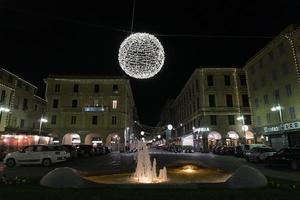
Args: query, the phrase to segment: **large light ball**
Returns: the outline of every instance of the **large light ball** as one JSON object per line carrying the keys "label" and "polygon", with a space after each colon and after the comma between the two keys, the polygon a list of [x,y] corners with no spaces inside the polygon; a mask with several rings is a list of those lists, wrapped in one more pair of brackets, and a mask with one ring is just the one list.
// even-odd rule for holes
{"label": "large light ball", "polygon": [[167,126],[168,130],[172,130],[173,126],[170,124]]}
{"label": "large light ball", "polygon": [[164,63],[165,56],[164,55],[164,51],[163,47],[158,39],[154,36],[150,34],[146,33],[136,33],[132,34],[123,41],[120,47],[118,57],[120,65],[124,72],[130,76],[139,79],[145,79],[150,78],[156,75],[161,69]]}

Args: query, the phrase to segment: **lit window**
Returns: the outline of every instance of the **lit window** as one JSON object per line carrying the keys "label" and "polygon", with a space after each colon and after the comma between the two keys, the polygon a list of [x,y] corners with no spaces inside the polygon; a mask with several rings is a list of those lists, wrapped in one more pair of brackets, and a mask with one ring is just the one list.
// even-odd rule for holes
{"label": "lit window", "polygon": [[112,103],[112,107],[113,109],[117,109],[117,100],[113,100]]}

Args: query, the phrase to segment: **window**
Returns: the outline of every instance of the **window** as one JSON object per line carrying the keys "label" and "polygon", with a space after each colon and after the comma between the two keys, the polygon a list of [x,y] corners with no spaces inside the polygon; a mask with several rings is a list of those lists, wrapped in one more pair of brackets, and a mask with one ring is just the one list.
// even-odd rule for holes
{"label": "window", "polygon": [[92,123],[93,125],[97,125],[98,120],[98,116],[92,116]]}
{"label": "window", "polygon": [[283,55],[285,52],[285,50],[284,43],[280,43],[278,46],[279,51],[279,55]]}
{"label": "window", "polygon": [[77,99],[73,99],[75,100],[72,100],[72,108],[77,108],[78,104],[78,100]]}
{"label": "window", "polygon": [[209,107],[215,107],[216,106],[215,101],[215,95],[209,95]]}
{"label": "window", "polygon": [[269,113],[266,114],[267,123],[270,124],[271,122],[271,114]]}
{"label": "window", "polygon": [[27,83],[25,86],[25,90],[28,91],[29,91],[29,85]]}
{"label": "window", "polygon": [[214,84],[214,79],[213,75],[208,75],[207,78],[207,85],[209,86],[213,86]]}
{"label": "window", "polygon": [[56,115],[52,115],[51,118],[51,124],[54,125],[56,124],[57,116]]}
{"label": "window", "polygon": [[99,84],[95,84],[94,87],[94,93],[99,93],[100,89]]}
{"label": "window", "polygon": [[274,96],[277,101],[281,100],[280,99],[280,96],[279,89],[276,89],[274,92]]}
{"label": "window", "polygon": [[22,82],[19,80],[17,80],[17,85],[20,89],[22,86]]}
{"label": "window", "polygon": [[94,99],[94,106],[97,107],[99,106],[99,100],[98,99]]}
{"label": "window", "polygon": [[246,125],[251,125],[251,115],[244,115],[244,120]]}
{"label": "window", "polygon": [[255,107],[258,108],[259,106],[259,102],[258,98],[255,98]]}
{"label": "window", "polygon": [[117,123],[117,117],[116,116],[112,116],[112,125],[116,125]]}
{"label": "window", "polygon": [[226,103],[227,107],[233,107],[233,100],[232,95],[226,95]]}
{"label": "window", "polygon": [[197,78],[195,82],[196,87],[196,91],[199,91],[199,82]]}
{"label": "window", "polygon": [[286,62],[282,64],[281,67],[282,74],[287,75],[289,72],[289,67],[287,63]]}
{"label": "window", "polygon": [[112,103],[112,107],[113,109],[117,109],[117,102],[118,104],[117,100],[113,100]]}
{"label": "window", "polygon": [[239,76],[240,80],[240,85],[242,86],[246,86],[247,85],[246,80],[246,75],[241,75]]}
{"label": "window", "polygon": [[274,70],[272,70],[272,80],[277,80],[278,76],[277,78],[277,72]]}
{"label": "window", "polygon": [[288,83],[285,87],[287,96],[292,96],[292,91],[290,83],[289,85]]}
{"label": "window", "polygon": [[216,115],[210,115],[210,124],[213,125],[217,125],[217,119]]}
{"label": "window", "polygon": [[267,94],[265,94],[264,97],[264,103],[267,105],[269,105],[269,99]]}
{"label": "window", "polygon": [[25,124],[25,120],[23,119],[21,119],[20,124],[20,128],[24,128]]}
{"label": "window", "polygon": [[261,80],[261,85],[263,88],[266,84],[266,79],[265,75],[262,75]]}
{"label": "window", "polygon": [[289,111],[290,119],[294,120],[295,118],[296,120],[296,115],[295,108],[293,107],[289,107]]}
{"label": "window", "polygon": [[260,126],[261,124],[261,117],[259,116],[257,116],[257,126]]}
{"label": "window", "polygon": [[201,109],[200,108],[200,100],[198,96],[197,98],[197,110]]}
{"label": "window", "polygon": [[193,102],[193,112],[197,111],[196,110],[196,104],[194,100]]}
{"label": "window", "polygon": [[9,83],[13,83],[13,78],[10,74],[8,77],[8,81]]}
{"label": "window", "polygon": [[247,94],[242,94],[242,103],[243,107],[249,107],[249,99]]}
{"label": "window", "polygon": [[228,124],[231,125],[235,125],[235,116],[233,115],[228,115]]}
{"label": "window", "polygon": [[54,99],[53,102],[53,108],[58,108],[58,103],[59,103],[58,99]]}
{"label": "window", "polygon": [[115,84],[113,86],[112,92],[113,90],[113,93],[118,93],[118,86],[119,85]]}
{"label": "window", "polygon": [[60,86],[61,85],[57,84],[55,86],[55,91],[56,93],[60,92]]}
{"label": "window", "polygon": [[23,109],[24,111],[28,109],[28,99],[24,98],[23,101]]}
{"label": "window", "polygon": [[74,84],[73,89],[74,94],[75,93],[79,92],[79,85],[78,84]]}
{"label": "window", "polygon": [[195,96],[195,87],[193,83],[192,86],[192,95]]}
{"label": "window", "polygon": [[224,82],[225,86],[230,86],[231,85],[230,76],[228,75],[224,75]]}
{"label": "window", "polygon": [[273,62],[274,60],[274,55],[273,51],[270,51],[268,55],[269,57],[270,62]]}
{"label": "window", "polygon": [[5,102],[6,92],[7,91],[3,90],[1,92],[1,97],[0,102],[3,103]]}
{"label": "window", "polygon": [[71,124],[74,125],[76,124],[76,116],[71,116]]}

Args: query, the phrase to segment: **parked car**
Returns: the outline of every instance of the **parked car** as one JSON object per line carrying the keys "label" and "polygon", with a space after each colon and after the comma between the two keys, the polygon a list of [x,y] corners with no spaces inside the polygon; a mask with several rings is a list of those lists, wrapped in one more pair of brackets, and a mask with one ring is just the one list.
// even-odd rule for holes
{"label": "parked car", "polygon": [[300,165],[300,148],[283,148],[273,155],[269,157],[268,156],[266,160],[267,162],[269,167],[275,166],[276,165],[289,166],[293,169],[298,169]]}
{"label": "parked car", "polygon": [[63,146],[68,154],[69,152],[70,154],[70,158],[73,159],[78,157],[78,155],[77,148],[73,145],[63,145]]}
{"label": "parked car", "polygon": [[220,154],[223,155],[234,155],[234,151],[235,151],[234,147],[227,146],[223,146],[225,147],[221,148]]}
{"label": "parked car", "polygon": [[70,157],[70,154],[66,152],[64,148],[62,146],[52,145],[30,145],[25,147],[20,151],[19,151],[8,153],[4,159],[3,163],[8,167],[13,167],[18,164],[40,164],[45,167],[47,167],[55,163],[66,161],[66,159]]}
{"label": "parked car", "polygon": [[235,149],[234,155],[237,157],[244,157],[244,154],[243,147],[239,145],[240,146],[236,146]]}
{"label": "parked car", "polygon": [[250,162],[261,162],[265,161],[267,157],[274,155],[276,152],[277,151],[271,148],[261,147],[255,147],[251,149],[251,151],[246,153],[245,155],[245,159]]}
{"label": "parked car", "polygon": [[89,157],[95,155],[95,150],[92,145],[80,144],[82,145],[77,145],[76,148],[77,148],[78,156],[85,157]]}
{"label": "parked car", "polygon": [[222,151],[223,146],[218,146],[213,149],[213,153],[217,154],[221,154],[221,149]]}
{"label": "parked car", "polygon": [[194,153],[194,149],[193,146],[183,146],[182,148],[182,152],[185,153]]}
{"label": "parked car", "polygon": [[270,147],[264,144],[245,144],[243,145],[242,146],[243,155],[245,158],[246,153],[250,152],[252,149],[252,148],[259,147],[267,147],[265,148]]}

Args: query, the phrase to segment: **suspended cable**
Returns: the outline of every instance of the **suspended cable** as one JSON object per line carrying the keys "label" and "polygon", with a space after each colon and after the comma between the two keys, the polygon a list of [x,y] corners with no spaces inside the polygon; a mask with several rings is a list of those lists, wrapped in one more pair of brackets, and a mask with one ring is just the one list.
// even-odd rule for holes
{"label": "suspended cable", "polygon": [[131,29],[130,31],[132,34],[134,23],[135,9],[135,0],[133,0],[133,4],[132,15],[131,25]]}

